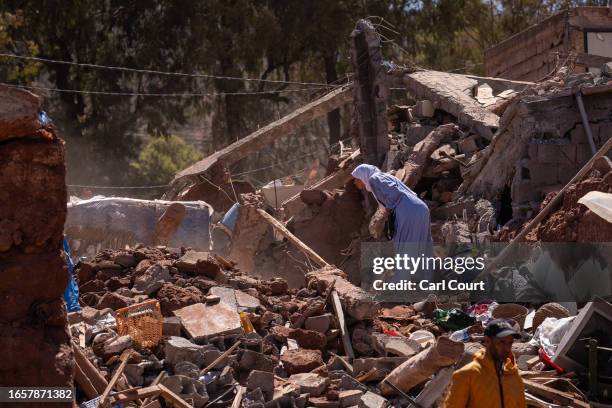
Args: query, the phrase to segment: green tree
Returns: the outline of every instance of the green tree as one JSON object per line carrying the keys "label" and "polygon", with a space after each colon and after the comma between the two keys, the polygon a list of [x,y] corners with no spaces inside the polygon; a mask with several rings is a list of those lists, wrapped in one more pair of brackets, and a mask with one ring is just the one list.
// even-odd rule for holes
{"label": "green tree", "polygon": [[184,169],[202,158],[201,154],[181,138],[175,135],[171,135],[166,137],[156,137],[152,139],[140,153],[137,159],[131,163],[131,167],[138,182],[149,185],[162,185],[170,182],[177,172]]}

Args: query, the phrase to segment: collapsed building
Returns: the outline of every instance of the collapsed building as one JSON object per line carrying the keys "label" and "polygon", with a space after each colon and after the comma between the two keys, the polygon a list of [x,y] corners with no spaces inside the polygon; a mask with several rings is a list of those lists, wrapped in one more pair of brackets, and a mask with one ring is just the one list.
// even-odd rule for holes
{"label": "collapsed building", "polygon": [[[13,294],[3,320],[3,341],[14,356],[31,350],[32,362],[13,359],[0,372],[3,384],[71,384],[74,375],[78,401],[143,407],[178,406],[381,408],[388,406],[441,406],[454,370],[469,362],[482,345],[482,321],[492,317],[513,318],[524,336],[513,345],[530,406],[589,406],[589,400],[603,400],[609,387],[607,357],[612,305],[602,300],[588,303],[578,314],[557,303],[525,305],[484,302],[473,305],[461,299],[429,297],[418,303],[382,304],[360,287],[360,243],[375,240],[377,202],[352,186],[350,172],[362,161],[395,174],[430,206],[434,239],[442,244],[517,239],[581,242],[612,241],[611,224],[579,201],[588,191],[612,192],[612,166],[608,158],[611,85],[605,66],[600,74],[573,72],[571,66],[560,65],[548,79],[540,83],[389,66],[381,59],[379,38],[369,23],[360,20],[353,35],[355,84],[338,88],[178,173],[162,200],[145,211],[147,232],[106,242],[103,250],[78,228],[70,229],[70,238],[97,252],[76,266],[82,311],[67,315],[59,297],[66,284],[66,270],[59,254],[66,207],[62,143],[40,115],[40,101],[31,94],[2,90],[16,101],[1,107],[6,135],[0,133],[2,175],[0,233],[3,293]],[[273,203],[247,183],[231,179],[229,165],[316,118],[353,101],[354,144],[330,158],[326,176],[303,189],[285,185],[287,198]],[[175,240],[189,211],[203,210],[214,225],[210,241],[192,244]],[[407,89],[404,105],[389,105],[389,83],[399,83]],[[556,350],[540,337],[559,324],[566,330]],[[581,381],[572,381],[558,364],[576,371]],[[588,350],[577,338],[600,341]],[[71,207],[76,225],[88,222]],[[599,380],[584,386],[584,372]],[[37,265],[35,280],[27,265]],[[13,200],[19,191],[26,202]]]}

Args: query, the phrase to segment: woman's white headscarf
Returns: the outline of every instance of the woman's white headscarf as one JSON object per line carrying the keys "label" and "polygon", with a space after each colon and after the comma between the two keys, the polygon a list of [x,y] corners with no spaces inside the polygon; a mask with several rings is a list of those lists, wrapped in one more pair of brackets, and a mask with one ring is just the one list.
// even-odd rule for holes
{"label": "woman's white headscarf", "polygon": [[374,174],[381,171],[376,166],[365,164],[361,164],[355,168],[351,174],[355,178],[361,180],[364,184],[367,191],[372,192],[372,190],[369,181],[370,177]]}

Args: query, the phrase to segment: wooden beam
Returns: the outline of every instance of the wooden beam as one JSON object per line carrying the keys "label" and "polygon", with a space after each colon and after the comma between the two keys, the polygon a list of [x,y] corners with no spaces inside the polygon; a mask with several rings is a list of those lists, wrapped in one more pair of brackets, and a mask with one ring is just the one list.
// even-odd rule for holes
{"label": "wooden beam", "polygon": [[158,385],[147,387],[116,392],[112,397],[114,404],[127,402],[134,401],[139,399],[151,397],[159,395],[162,392]]}
{"label": "wooden beam", "polygon": [[573,395],[542,384],[537,383],[530,380],[523,380],[525,387],[529,392],[546,398],[551,400],[556,403],[576,407],[581,407],[588,408],[589,404],[574,397]]}
{"label": "wooden beam", "polygon": [[240,408],[243,397],[246,392],[246,387],[240,386],[238,386],[237,389],[236,394],[232,403],[231,408]]}
{"label": "wooden beam", "polygon": [[336,290],[332,290],[331,294],[332,306],[338,320],[341,332],[343,344],[344,349],[347,356],[351,359],[355,357],[347,326],[339,296]]}
{"label": "wooden beam", "polygon": [[163,397],[167,402],[171,402],[175,408],[191,408],[193,407],[189,404],[179,396],[160,383],[157,387],[161,390],[161,393]]}
{"label": "wooden beam", "polygon": [[159,400],[156,399],[150,402],[144,403],[141,406],[141,408],[161,408],[161,406]]}
{"label": "wooden beam", "polygon": [[97,406],[99,407],[103,407],[105,406],[110,393],[117,382],[122,375],[125,368],[130,357],[132,353],[132,349],[128,349],[123,352],[120,358],[120,363],[118,367],[115,371],[108,384],[101,396]]}
{"label": "wooden beam", "polygon": [[78,365],[80,369],[83,373],[88,379],[97,391],[96,397],[103,393],[108,384],[107,380],[106,380],[98,370],[86,357],[83,353],[79,346],[73,343],[72,345],[75,361]]}
{"label": "wooden beam", "polygon": [[[167,375],[167,372],[163,370],[162,370],[153,381],[150,385],[150,386],[154,386],[159,384]],[[143,401],[143,405],[146,405],[151,402],[152,397],[148,397]]]}
{"label": "wooden beam", "polygon": [[270,145],[273,141],[298,129],[311,121],[320,117],[342,106],[352,100],[352,93],[350,87],[341,87],[330,92],[318,99],[265,126],[245,137],[218,151],[180,172],[174,177],[173,184],[179,179],[203,173],[212,167],[215,163],[220,162],[226,167],[245,157],[250,153]]}
{"label": "wooden beam", "polygon": [[304,252],[307,256],[315,262],[321,267],[328,266],[329,264],[315,252],[309,247],[300,240],[294,235],[280,222],[274,218],[262,209],[257,209],[257,211],[265,221],[282,234],[285,238],[299,249]]}
{"label": "wooden beam", "polygon": [[96,389],[89,378],[85,374],[77,362],[75,362],[75,381],[77,385],[83,392],[89,400],[93,399],[99,396],[101,394]]}
{"label": "wooden beam", "polygon": [[241,340],[238,340],[227,350],[218,357],[206,367],[200,371],[200,376],[204,375],[214,368],[223,360],[228,356],[241,344]]}

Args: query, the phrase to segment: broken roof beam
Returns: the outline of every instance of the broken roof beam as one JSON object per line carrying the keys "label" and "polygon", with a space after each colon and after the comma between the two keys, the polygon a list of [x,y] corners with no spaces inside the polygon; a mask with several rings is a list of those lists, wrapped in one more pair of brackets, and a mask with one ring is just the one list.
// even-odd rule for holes
{"label": "broken roof beam", "polygon": [[435,108],[443,110],[455,116],[459,124],[466,126],[485,139],[491,140],[499,125],[499,117],[481,106],[471,95],[472,89],[479,82],[467,76],[436,71],[419,71],[404,75],[403,79],[408,91],[416,98],[430,100]]}
{"label": "broken roof beam", "polygon": [[210,155],[177,174],[173,180],[173,184],[182,178],[197,175],[205,172],[218,162],[222,162],[224,166],[228,166],[245,157],[250,153],[270,145],[275,140],[296,130],[313,120],[325,115],[352,100],[352,92],[350,87],[341,87],[330,92],[318,99],[263,127],[243,138]]}

